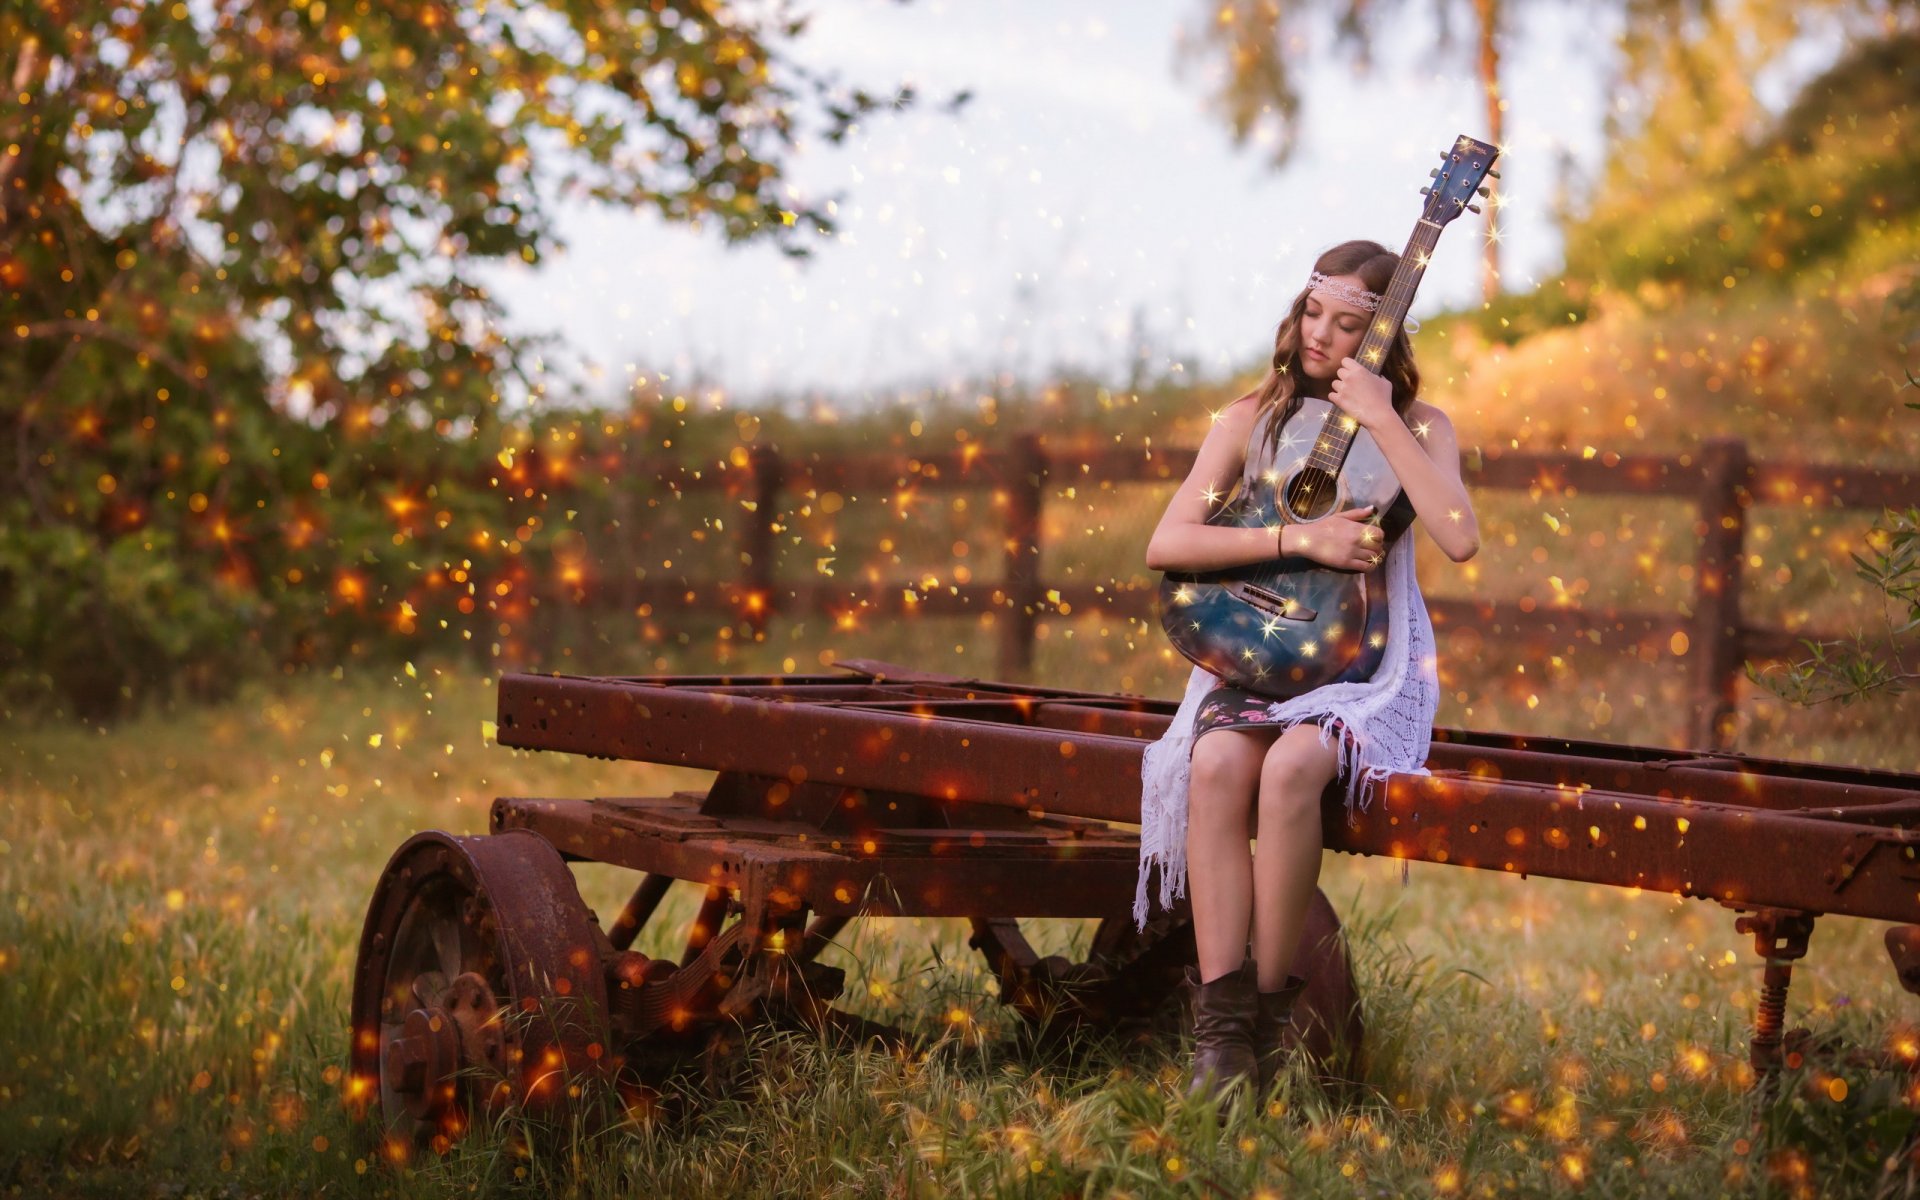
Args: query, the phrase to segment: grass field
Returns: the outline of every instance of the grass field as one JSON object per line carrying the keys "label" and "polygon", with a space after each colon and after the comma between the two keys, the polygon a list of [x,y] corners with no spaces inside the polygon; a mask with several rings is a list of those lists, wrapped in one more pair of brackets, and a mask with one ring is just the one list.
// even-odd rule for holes
{"label": "grass field", "polygon": [[[1759,964],[1722,909],[1671,898],[1416,864],[1404,889],[1395,862],[1330,857],[1322,883],[1350,926],[1373,1042],[1369,1100],[1331,1108],[1303,1083],[1291,1096],[1292,1120],[1242,1116],[1221,1132],[1178,1094],[1179,1047],[1129,1051],[1096,1044],[1053,1062],[1022,1057],[958,921],[857,921],[826,960],[849,970],[849,1007],[942,1037],[923,1061],[823,1048],[785,1034],[749,1042],[751,1091],[582,1141],[571,1154],[518,1156],[509,1142],[480,1138],[445,1161],[377,1165],[340,1106],[347,981],[365,903],[385,856],[415,829],[479,832],[494,794],[646,794],[701,784],[703,773],[509,751],[483,742],[493,698],[489,675],[427,665],[253,686],[221,707],[151,715],[109,731],[10,715],[0,829],[0,1192],[27,1195],[616,1195],[956,1195],[1527,1194],[1581,1183],[1598,1194],[1708,1195],[1804,1182],[1816,1193],[1846,1194],[1872,1173],[1868,1117],[1904,1118],[1881,1082],[1845,1075],[1764,1127],[1789,1140],[1756,1143],[1747,1123],[1745,1047]],[[1789,1020],[1878,1044],[1912,1015],[1867,921],[1825,921],[1797,978]],[[1036,673],[1079,687],[1106,673],[1055,627]],[[878,657],[924,661],[928,630],[868,631],[861,646]],[[585,899],[604,915],[624,898],[631,876],[591,866],[577,871]],[[1142,645],[1134,668],[1138,690],[1165,694],[1173,675]],[[770,643],[740,646],[734,668],[779,670],[789,653]],[[1062,947],[1087,934],[1077,922],[1051,922],[1040,935]],[[1860,736],[1912,762],[1884,728]]]}

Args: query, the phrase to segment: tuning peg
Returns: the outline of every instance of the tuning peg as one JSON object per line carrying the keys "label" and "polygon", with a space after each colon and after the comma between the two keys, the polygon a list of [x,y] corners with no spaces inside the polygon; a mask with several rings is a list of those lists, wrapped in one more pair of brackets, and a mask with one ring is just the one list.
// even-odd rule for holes
{"label": "tuning peg", "polygon": [[1477,194],[1483,197],[1487,197],[1490,196],[1490,189],[1484,186],[1477,189],[1476,188]]}
{"label": "tuning peg", "polygon": [[1436,168],[1429,171],[1430,178],[1437,178],[1441,175],[1440,169]]}
{"label": "tuning peg", "polygon": [[1480,205],[1467,205],[1466,207],[1468,211],[1478,214],[1482,211]]}
{"label": "tuning peg", "polygon": [[1499,172],[1490,170],[1486,173],[1490,177],[1497,180],[1501,178]]}
{"label": "tuning peg", "polygon": [[1431,188],[1423,187],[1418,191],[1423,195],[1430,195],[1432,190]]}

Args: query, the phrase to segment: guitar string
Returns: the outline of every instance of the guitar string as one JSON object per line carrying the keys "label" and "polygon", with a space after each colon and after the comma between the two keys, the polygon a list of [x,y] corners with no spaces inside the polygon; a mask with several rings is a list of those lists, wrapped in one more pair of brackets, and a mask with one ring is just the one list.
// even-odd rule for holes
{"label": "guitar string", "polygon": [[[1308,466],[1320,468],[1310,483],[1307,511],[1317,511],[1325,484],[1338,485],[1335,470],[1317,461],[1323,452],[1330,463],[1333,456],[1331,445],[1332,439],[1324,435],[1328,422],[1323,418],[1322,435],[1308,454]],[[1398,306],[1403,319],[1424,273],[1424,265],[1405,272],[1397,269],[1386,290],[1381,307],[1390,310]],[[1431,230],[1417,226],[1408,244],[1423,259],[1429,260],[1441,229],[1437,227]],[[1376,320],[1370,327],[1361,349],[1364,355],[1367,342],[1382,332]],[[1390,351],[1394,334],[1386,333],[1377,349],[1383,355]]]}
{"label": "guitar string", "polygon": [[[1322,495],[1322,483],[1334,475],[1332,460],[1334,456],[1330,438],[1317,439],[1314,449],[1309,456],[1309,466],[1315,468],[1317,472],[1311,483],[1308,497],[1310,510],[1316,510]],[[1411,277],[1403,281],[1398,271],[1386,291],[1387,307],[1410,301],[1413,288]],[[1392,345],[1389,338],[1386,345]],[[1323,430],[1327,423],[1323,421]]]}
{"label": "guitar string", "polygon": [[[1324,495],[1323,488],[1332,486],[1337,496],[1337,464],[1333,463],[1332,436],[1325,434],[1331,421],[1323,419],[1322,430],[1307,458],[1308,468],[1315,471],[1308,485],[1305,508],[1309,512],[1317,512]],[[1402,307],[1402,315],[1411,302],[1424,271],[1423,265],[1412,271],[1396,271],[1383,298],[1382,308]],[[1417,226],[1408,244],[1421,256],[1430,260],[1440,229],[1429,230]],[[1391,349],[1392,334],[1384,336],[1384,345],[1375,348],[1383,355]],[[1371,327],[1367,339],[1363,339],[1362,350],[1378,331]]]}
{"label": "guitar string", "polygon": [[[1309,484],[1306,507],[1309,512],[1318,511],[1326,486],[1332,486],[1337,494],[1337,466],[1331,464],[1333,453],[1330,440],[1324,433],[1330,423],[1323,419],[1323,434],[1308,455],[1308,467],[1316,471]],[[1404,280],[1400,271],[1396,271],[1385,293],[1382,307],[1389,309],[1397,305],[1409,306],[1420,276],[1425,272],[1422,268],[1419,272],[1406,272]],[[1417,230],[1411,241],[1421,252],[1429,257],[1438,237],[1432,243],[1421,245],[1422,231]],[[1391,346],[1391,335],[1386,335],[1384,347],[1378,348],[1383,355]],[[1368,341],[1377,330],[1370,329]],[[1325,462],[1320,461],[1324,451]]]}
{"label": "guitar string", "polygon": [[[1305,507],[1308,512],[1318,511],[1326,486],[1332,486],[1337,496],[1337,465],[1331,442],[1337,435],[1325,435],[1330,422],[1323,418],[1322,433],[1307,456],[1307,467],[1315,472],[1308,485]],[[1399,305],[1409,307],[1425,270],[1422,266],[1404,274],[1398,269],[1390,281],[1381,307],[1390,308]],[[1408,243],[1421,257],[1430,260],[1441,229],[1437,227],[1430,230],[1417,226]],[[1376,347],[1383,355],[1391,348],[1392,336],[1386,335],[1383,346]],[[1377,330],[1371,329],[1361,348],[1364,352],[1366,340],[1371,340]]]}
{"label": "guitar string", "polygon": [[[1397,271],[1395,277],[1391,280],[1385,296],[1390,305],[1403,303],[1410,305],[1412,297],[1417,289],[1417,278],[1412,272],[1403,280]],[[1310,465],[1325,467],[1331,460],[1331,453],[1324,456],[1325,461],[1312,461],[1322,453],[1323,445],[1317,443],[1310,457]],[[1417,231],[1412,241],[1414,246],[1422,252],[1430,252],[1433,243],[1422,244],[1422,236],[1434,236],[1423,231]],[[1390,347],[1391,337],[1386,340],[1386,345]]]}

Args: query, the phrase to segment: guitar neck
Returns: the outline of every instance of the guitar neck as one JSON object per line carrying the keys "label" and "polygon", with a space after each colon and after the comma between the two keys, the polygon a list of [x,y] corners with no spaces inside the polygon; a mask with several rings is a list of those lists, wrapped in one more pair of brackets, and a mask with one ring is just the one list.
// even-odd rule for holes
{"label": "guitar neck", "polygon": [[[1391,345],[1406,316],[1443,226],[1424,219],[1418,222],[1400,256],[1399,264],[1354,358],[1376,376],[1382,372]],[[1351,416],[1330,417],[1308,456],[1308,465],[1337,474],[1345,460],[1359,426]]]}

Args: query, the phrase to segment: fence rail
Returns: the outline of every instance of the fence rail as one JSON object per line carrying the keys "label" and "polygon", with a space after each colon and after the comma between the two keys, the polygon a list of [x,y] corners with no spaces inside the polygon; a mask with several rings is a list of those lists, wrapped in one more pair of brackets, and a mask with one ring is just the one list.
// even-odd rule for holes
{"label": "fence rail", "polygon": [[[742,465],[686,476],[679,462],[631,462],[620,467],[619,478],[673,477],[680,492],[718,491],[751,504],[736,520],[742,573],[734,580],[624,579],[606,599],[627,606],[710,608],[734,612],[758,628],[780,613],[834,614],[857,608],[864,616],[997,614],[1000,672],[1012,678],[1030,668],[1037,621],[1043,613],[1103,611],[1117,617],[1153,617],[1157,612],[1157,584],[1048,583],[1039,576],[1046,490],[1076,478],[1114,483],[1174,481],[1185,477],[1196,455],[1192,449],[1048,449],[1045,435],[1028,432],[1000,450],[965,448],[929,455],[870,454],[788,457],[766,443],[750,447]],[[1739,606],[1748,508],[1756,503],[1874,510],[1920,503],[1920,471],[1879,470],[1852,466],[1751,461],[1744,441],[1715,438],[1693,453],[1668,457],[1601,453],[1582,456],[1493,451],[1470,455],[1462,474],[1470,487],[1557,496],[1628,495],[1691,500],[1696,508],[1695,594],[1686,610],[1665,612],[1439,598],[1428,601],[1435,625],[1492,629],[1537,644],[1550,638],[1599,637],[1617,645],[1669,644],[1684,633],[1692,666],[1691,745],[1724,749],[1733,730],[1743,661],[1784,658],[1808,634],[1747,624]],[[921,592],[912,580],[889,580],[855,590],[837,582],[777,580],[774,571],[780,495],[904,488],[992,492],[1004,516],[1002,581],[947,585]],[[629,529],[630,499],[615,498]]]}

